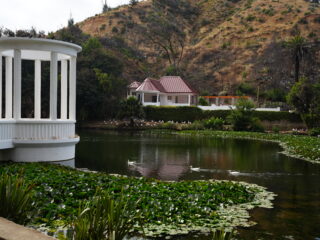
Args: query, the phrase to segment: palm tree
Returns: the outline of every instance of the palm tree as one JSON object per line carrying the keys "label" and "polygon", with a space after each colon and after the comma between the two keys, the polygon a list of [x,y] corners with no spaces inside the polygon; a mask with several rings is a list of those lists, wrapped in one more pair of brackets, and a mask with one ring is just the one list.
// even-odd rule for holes
{"label": "palm tree", "polygon": [[297,82],[299,81],[300,73],[300,64],[304,55],[306,51],[306,39],[303,37],[299,35],[293,37],[286,42],[286,46],[290,48],[292,52],[292,56],[294,60],[295,68],[295,82]]}

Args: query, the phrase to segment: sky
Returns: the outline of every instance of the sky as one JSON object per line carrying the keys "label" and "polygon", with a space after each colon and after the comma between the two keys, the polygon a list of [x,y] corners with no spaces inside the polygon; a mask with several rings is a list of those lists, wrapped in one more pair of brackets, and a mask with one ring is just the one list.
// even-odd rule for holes
{"label": "sky", "polygon": [[[1,6],[0,23],[0,27],[8,28],[14,31],[18,29],[29,29],[34,26],[38,31],[42,30],[46,32],[55,31],[67,25],[68,19],[72,16],[76,23],[96,14],[101,13],[103,2],[105,0],[0,0]],[[128,3],[130,0],[107,0],[108,5],[112,7]]]}

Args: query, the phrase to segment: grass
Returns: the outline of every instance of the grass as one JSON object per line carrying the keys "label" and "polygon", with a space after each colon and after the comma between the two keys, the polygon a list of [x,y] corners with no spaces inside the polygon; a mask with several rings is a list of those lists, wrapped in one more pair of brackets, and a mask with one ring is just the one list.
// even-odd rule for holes
{"label": "grass", "polygon": [[141,230],[142,223],[145,235],[150,237],[184,234],[194,231],[210,233],[214,228],[245,226],[250,226],[248,209],[256,207],[272,207],[271,202],[274,196],[272,193],[268,192],[262,187],[256,185],[226,181],[193,181],[167,182],[151,179],[109,175],[101,173],[90,173],[78,171],[70,168],[55,165],[35,163],[22,164],[10,164],[0,165],[0,173],[6,173],[10,175],[21,173],[26,182],[34,185],[33,191],[34,195],[33,199],[36,204],[36,212],[31,224],[35,226],[44,226],[49,229],[57,229],[63,227],[70,228],[78,214],[78,210],[82,202],[92,199],[98,187],[105,191],[116,200],[124,192],[125,199],[134,202],[138,201],[136,210],[141,212],[141,224],[135,224],[133,231],[143,234]]}
{"label": "grass", "polygon": [[286,155],[293,157],[298,158],[315,163],[320,163],[320,138],[318,137],[306,136],[287,134],[266,133],[246,132],[222,131],[214,131],[204,130],[202,131],[182,131],[178,133],[180,134],[201,135],[205,135],[215,137],[229,138],[242,139],[249,139],[267,141],[271,141],[279,143],[283,148]]}

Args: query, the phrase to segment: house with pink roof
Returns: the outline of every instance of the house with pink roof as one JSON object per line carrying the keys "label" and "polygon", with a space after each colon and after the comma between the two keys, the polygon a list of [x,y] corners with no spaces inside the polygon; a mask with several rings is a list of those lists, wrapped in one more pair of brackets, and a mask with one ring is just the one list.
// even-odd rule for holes
{"label": "house with pink roof", "polygon": [[142,83],[136,82],[131,83],[128,87],[128,96],[136,96],[144,106],[152,105],[155,106],[187,106],[196,105],[197,101],[197,92],[193,90],[191,86],[179,76],[162,76],[159,80],[150,78],[146,78]]}

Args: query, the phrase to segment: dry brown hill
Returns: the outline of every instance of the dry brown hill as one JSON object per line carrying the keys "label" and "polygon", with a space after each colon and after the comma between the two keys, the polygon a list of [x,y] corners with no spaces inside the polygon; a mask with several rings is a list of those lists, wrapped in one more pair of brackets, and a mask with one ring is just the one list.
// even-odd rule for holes
{"label": "dry brown hill", "polygon": [[[183,53],[180,66],[181,74],[196,88],[200,91],[207,91],[211,94],[217,94],[223,90],[229,93],[234,93],[237,86],[244,81],[256,86],[261,85],[263,89],[278,88],[289,88],[294,80],[294,66],[291,50],[284,46],[283,42],[299,34],[308,41],[308,56],[304,57],[301,67],[301,74],[320,79],[320,67],[318,42],[320,38],[320,4],[302,0],[179,0],[162,0],[162,4],[168,4],[164,11],[169,11],[178,23],[179,29],[185,33]],[[153,11],[152,0],[141,2],[135,6],[124,6],[90,18],[78,24],[82,31],[88,34],[106,39],[104,45],[124,62],[125,68],[125,76],[129,82],[136,80],[141,81],[144,77],[151,75],[155,77],[165,74],[169,62],[163,49],[149,39],[146,34],[149,18]]]}

